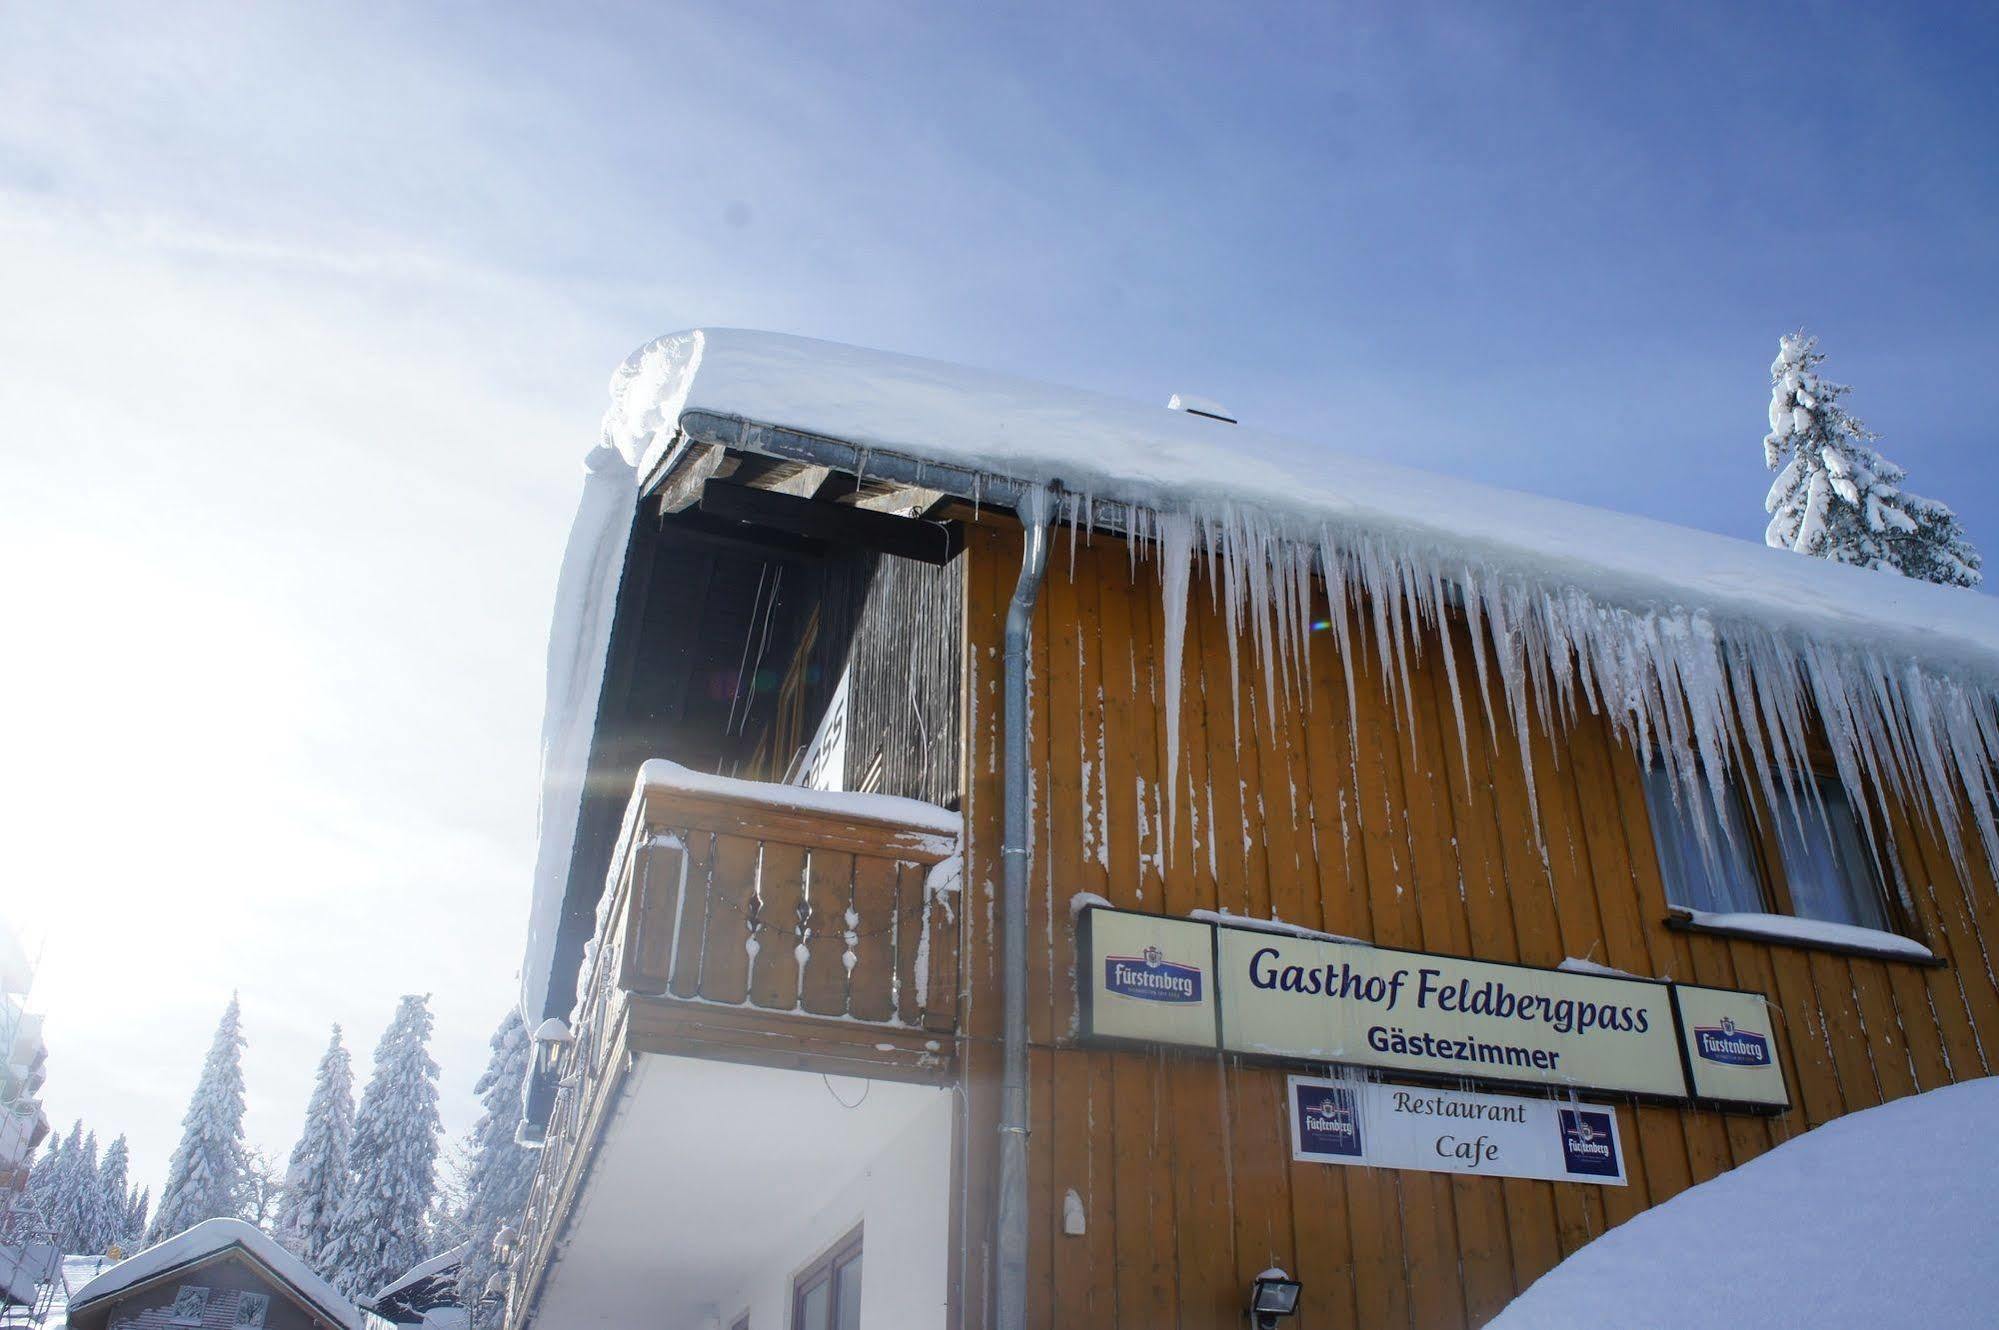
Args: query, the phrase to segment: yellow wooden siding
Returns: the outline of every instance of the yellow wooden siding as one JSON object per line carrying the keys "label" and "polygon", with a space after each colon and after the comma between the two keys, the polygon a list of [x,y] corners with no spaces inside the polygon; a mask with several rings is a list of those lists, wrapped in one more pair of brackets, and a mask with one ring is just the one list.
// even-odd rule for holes
{"label": "yellow wooden siding", "polygon": [[[1371,643],[1344,661],[1325,632],[1272,714],[1246,633],[1233,683],[1225,622],[1196,578],[1178,699],[1164,696],[1161,611],[1154,569],[1104,538],[1070,553],[1061,532],[1036,619],[1031,690],[1035,825],[1031,876],[1031,1312],[1035,1326],[1217,1327],[1238,1325],[1250,1279],[1277,1264],[1306,1282],[1300,1327],[1478,1326],[1559,1259],[1629,1216],[1831,1117],[1988,1070],[1979,1045],[1999,1050],[1999,998],[1987,962],[1999,897],[1983,869],[1961,883],[1936,843],[1901,823],[1898,852],[1919,929],[1951,966],[1924,968],[1671,931],[1636,758],[1588,714],[1563,735],[1530,734],[1541,811],[1537,836],[1513,728],[1502,709],[1488,726],[1462,623],[1447,642],[1431,636],[1411,674],[1412,722],[1391,705]],[[1548,966],[1577,955],[1643,974],[1763,990],[1775,1002],[1794,1109],[1777,1119],[1621,1105],[1629,1188],[1340,1168],[1291,1162],[1283,1109],[1284,1071],[1219,1056],[1095,1050],[1075,1045],[1071,897],[1093,892],[1122,907],[1171,913],[1214,907],[1412,947]],[[989,1299],[999,1029],[1000,633],[1020,554],[1019,532],[981,523],[968,537],[965,767],[968,861],[961,921],[965,988],[962,1323],[980,1328]],[[1165,706],[1181,708],[1177,813],[1167,825]],[[1461,752],[1442,654],[1455,651],[1469,752]],[[1082,1199],[1086,1233],[1063,1233],[1064,1195]],[[1345,668],[1351,667],[1357,709],[1350,717]]]}

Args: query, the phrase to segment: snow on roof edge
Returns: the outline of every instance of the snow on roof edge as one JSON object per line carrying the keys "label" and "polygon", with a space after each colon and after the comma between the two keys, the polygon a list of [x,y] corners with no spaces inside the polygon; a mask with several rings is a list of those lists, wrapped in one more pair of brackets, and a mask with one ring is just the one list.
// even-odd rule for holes
{"label": "snow on roof edge", "polygon": [[683,415],[704,412],[841,440],[855,446],[1034,483],[1059,477],[1068,489],[1153,508],[1241,506],[1306,534],[1328,524],[1447,550],[1456,558],[1552,584],[1573,584],[1635,611],[1680,609],[1884,646],[1999,680],[1999,606],[1983,595],[1844,566],[1653,519],[1319,449],[1270,433],[1091,393],[915,357],[786,335],[733,329],[697,329],[656,339],[635,351],[615,378],[603,439],[643,476],[663,459]]}
{"label": "snow on roof edge", "polygon": [[470,1253],[471,1243],[467,1241],[417,1264],[372,1296],[367,1302],[370,1309],[396,1294],[445,1270],[461,1264]]}
{"label": "snow on roof edge", "polygon": [[364,1330],[361,1310],[261,1230],[241,1220],[214,1217],[167,1238],[106,1269],[87,1283],[68,1301],[71,1311],[131,1288],[186,1265],[238,1247],[295,1290],[303,1298],[347,1330]]}

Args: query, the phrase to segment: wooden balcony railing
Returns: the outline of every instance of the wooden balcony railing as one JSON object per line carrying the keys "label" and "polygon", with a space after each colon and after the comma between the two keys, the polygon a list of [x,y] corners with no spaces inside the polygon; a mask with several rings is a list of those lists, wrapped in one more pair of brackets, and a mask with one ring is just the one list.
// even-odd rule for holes
{"label": "wooden balcony railing", "polygon": [[542,1040],[537,1064],[557,1085],[536,1177],[511,1249],[507,1325],[517,1327],[532,1304],[632,1053],[661,1052],[901,1078],[930,1076],[947,1061],[958,1014],[957,877],[948,861],[958,852],[958,816],[914,801],[856,798],[696,775],[667,763],[643,766],[622,830],[564,1041]]}
{"label": "wooden balcony railing", "polygon": [[[653,852],[643,873],[622,875],[609,913],[600,912],[600,949],[609,930],[620,957],[618,985],[628,992],[947,1031],[955,1024],[956,972],[955,899],[936,890],[933,868],[956,851],[955,815],[908,801],[881,800],[881,812],[798,807],[812,792],[740,782],[706,781],[693,786],[643,778],[625,834],[628,841],[643,839]],[[891,810],[916,813],[923,822],[895,817]]]}

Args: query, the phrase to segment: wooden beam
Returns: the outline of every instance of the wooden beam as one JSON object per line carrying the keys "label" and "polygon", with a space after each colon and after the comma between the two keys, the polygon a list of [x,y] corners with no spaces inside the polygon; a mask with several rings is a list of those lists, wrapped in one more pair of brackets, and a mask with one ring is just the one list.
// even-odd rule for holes
{"label": "wooden beam", "polygon": [[816,497],[821,487],[833,473],[831,467],[817,466],[801,466],[782,478],[755,487],[766,491],[810,499]]}
{"label": "wooden beam", "polygon": [[950,1037],[901,1027],[661,997],[632,997],[627,1008],[629,1047],[635,1053],[665,1054],[837,1075],[936,1085],[951,1085],[955,1076],[955,1048]]}
{"label": "wooden beam", "polygon": [[961,547],[961,536],[954,526],[825,503],[711,479],[701,489],[700,512],[754,526],[866,549],[936,565],[948,563]]}
{"label": "wooden beam", "polygon": [[944,495],[939,491],[915,487],[901,487],[886,492],[857,498],[852,506],[869,510],[906,516],[923,515]]}
{"label": "wooden beam", "polygon": [[660,478],[654,490],[663,513],[677,513],[694,505],[699,499],[703,485],[711,478],[728,472],[723,469],[725,461],[730,461],[726,449],[714,444],[692,444],[685,456],[677,459],[670,472]]}

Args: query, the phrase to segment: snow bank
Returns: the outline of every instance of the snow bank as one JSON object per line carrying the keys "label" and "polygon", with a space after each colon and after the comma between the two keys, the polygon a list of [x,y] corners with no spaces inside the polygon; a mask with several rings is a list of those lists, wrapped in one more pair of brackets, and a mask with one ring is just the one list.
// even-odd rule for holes
{"label": "snow bank", "polygon": [[1730,930],[1772,940],[1827,944],[1929,960],[1934,958],[1934,953],[1921,943],[1902,935],[1854,925],[1789,916],[1750,912],[1718,913],[1680,907],[1673,912],[1695,926]]}
{"label": "snow bank", "polygon": [[1990,1325],[1999,1306],[1999,1263],[1991,1258],[1999,1142],[1989,1126],[1999,1113],[1999,1079],[1982,1079],[1928,1092],[1833,1121],[1636,1217],[1592,1242],[1541,1278],[1490,1324],[1490,1330],[1596,1330],[1609,1325],[1651,1330],[1876,1330],[1885,1327]]}
{"label": "snow bank", "polygon": [[363,1330],[363,1316],[358,1308],[262,1231],[240,1220],[219,1218],[203,1221],[103,1271],[70,1297],[69,1308],[73,1311],[95,1301],[120,1293],[155,1277],[236,1246],[290,1286],[332,1322],[346,1330]]}

